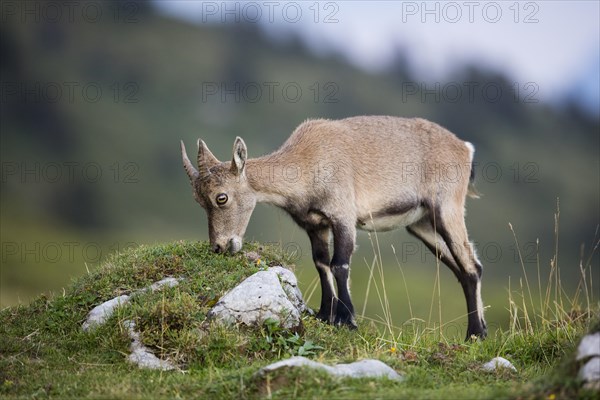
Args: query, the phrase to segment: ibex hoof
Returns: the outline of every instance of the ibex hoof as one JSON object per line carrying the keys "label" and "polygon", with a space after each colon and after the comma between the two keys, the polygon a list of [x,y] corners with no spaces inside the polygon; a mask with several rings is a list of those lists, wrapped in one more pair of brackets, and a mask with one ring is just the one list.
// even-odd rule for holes
{"label": "ibex hoof", "polygon": [[317,319],[330,324],[333,324],[333,317],[331,312],[329,311],[319,311],[315,316]]}
{"label": "ibex hoof", "polygon": [[484,322],[483,324],[482,322],[482,326],[475,328],[468,328],[466,337],[465,341],[467,342],[471,341],[475,341],[479,339],[485,339],[487,335],[487,327]]}
{"label": "ibex hoof", "polygon": [[356,322],[353,316],[349,315],[350,316],[336,316],[335,322],[335,326],[346,326],[351,330],[356,330],[358,327]]}

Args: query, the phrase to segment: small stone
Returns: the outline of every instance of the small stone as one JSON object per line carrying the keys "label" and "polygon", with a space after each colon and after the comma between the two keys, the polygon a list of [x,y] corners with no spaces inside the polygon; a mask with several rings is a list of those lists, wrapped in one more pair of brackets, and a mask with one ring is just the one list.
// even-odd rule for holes
{"label": "small stone", "polygon": [[178,278],[168,277],[154,283],[148,287],[142,289],[137,292],[155,291],[165,286],[168,287],[173,287],[178,285],[181,278],[177,279]]}
{"label": "small stone", "polygon": [[324,364],[313,361],[301,356],[297,356],[282,360],[274,363],[262,368],[258,372],[258,374],[263,375],[268,372],[271,372],[283,368],[306,367],[316,369],[322,369],[328,372],[328,373],[332,373],[333,368]]}
{"label": "small stone", "polygon": [[367,359],[358,361],[348,364],[339,364],[333,367],[337,370],[336,375],[341,376],[354,378],[371,377],[378,378],[385,377],[392,380],[403,380],[403,377],[386,364],[378,360],[370,359]]}
{"label": "small stone", "polygon": [[347,378],[380,378],[385,377],[392,380],[402,381],[404,378],[390,367],[384,363],[378,360],[368,359],[355,362],[348,364],[340,364],[332,366],[310,360],[304,357],[293,357],[269,365],[259,370],[257,374],[262,375],[283,368],[295,368],[304,367],[323,370],[333,376]]}
{"label": "small stone", "polygon": [[141,343],[140,335],[135,329],[135,322],[127,320],[122,323],[128,331],[128,334],[132,341],[130,348],[131,353],[128,357],[129,361],[137,365],[141,368],[167,370],[172,370],[176,368],[169,362],[160,359],[153,354],[150,349],[149,349]]}
{"label": "small stone", "polygon": [[249,261],[254,262],[255,262],[260,259],[260,257],[259,253],[254,251],[249,251],[251,252],[245,252],[244,255]]}
{"label": "small stone", "polygon": [[582,339],[578,347],[577,355],[576,360],[583,360],[587,358],[596,356],[600,356],[600,332],[595,332],[597,333],[587,335]]}
{"label": "small stone", "polygon": [[83,324],[82,328],[84,331],[88,331],[93,328],[106,322],[110,317],[116,308],[121,305],[128,303],[130,300],[130,295],[121,295],[105,302],[95,307],[89,312],[86,320]]}
{"label": "small stone", "polygon": [[600,381],[600,357],[594,357],[587,362],[580,370],[578,375],[580,379],[586,382],[593,382]]}
{"label": "small stone", "polygon": [[[136,291],[129,295],[121,295],[105,302],[93,308],[89,313],[87,318],[82,327],[84,331],[88,331],[92,328],[104,323],[112,314],[117,307],[130,301],[132,296],[149,291],[155,291],[165,286],[170,287],[178,285],[181,278],[167,277],[145,288]],[[157,357],[147,348],[141,342],[139,333],[135,331],[135,323],[132,321],[124,321],[123,324],[125,326],[132,341],[130,348],[131,353],[128,357],[129,361],[138,365],[142,368],[170,370],[176,368],[167,361],[161,360]]]}
{"label": "small stone", "polygon": [[509,361],[502,357],[495,357],[490,361],[482,366],[483,369],[487,371],[495,371],[502,368],[507,369],[514,370],[512,371],[517,372],[517,370]]}
{"label": "small stone", "polygon": [[83,323],[82,328],[84,331],[88,331],[93,328],[106,322],[107,320],[118,306],[128,303],[134,295],[148,291],[156,291],[164,286],[171,287],[178,285],[180,278],[167,277],[145,288],[135,291],[130,295],[121,295],[105,302],[93,308],[88,314],[87,320]]}

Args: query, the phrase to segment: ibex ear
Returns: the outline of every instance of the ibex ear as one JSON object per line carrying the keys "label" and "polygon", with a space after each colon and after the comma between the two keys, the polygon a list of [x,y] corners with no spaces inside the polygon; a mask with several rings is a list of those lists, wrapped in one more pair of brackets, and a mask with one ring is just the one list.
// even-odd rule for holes
{"label": "ibex ear", "polygon": [[198,138],[198,152],[197,161],[199,170],[199,174],[201,178],[208,177],[210,174],[209,169],[220,162],[211,152],[206,145],[205,142]]}
{"label": "ibex ear", "polygon": [[247,156],[247,148],[242,138],[237,137],[234,143],[233,150],[233,157],[231,165],[231,172],[236,175],[240,175],[244,173]]}
{"label": "ibex ear", "polygon": [[181,146],[181,150],[184,168],[191,182],[193,183],[197,177],[198,177],[199,173],[194,167],[190,161],[187,155],[186,149],[183,141],[180,141]]}

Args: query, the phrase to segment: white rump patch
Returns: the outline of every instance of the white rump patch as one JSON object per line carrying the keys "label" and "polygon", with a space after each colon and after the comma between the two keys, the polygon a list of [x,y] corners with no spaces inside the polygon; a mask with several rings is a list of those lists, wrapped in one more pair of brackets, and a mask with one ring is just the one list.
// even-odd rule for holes
{"label": "white rump patch", "polygon": [[475,149],[475,148],[473,144],[469,142],[465,142],[464,141],[465,145],[469,151],[470,157],[470,161],[472,162],[474,157]]}

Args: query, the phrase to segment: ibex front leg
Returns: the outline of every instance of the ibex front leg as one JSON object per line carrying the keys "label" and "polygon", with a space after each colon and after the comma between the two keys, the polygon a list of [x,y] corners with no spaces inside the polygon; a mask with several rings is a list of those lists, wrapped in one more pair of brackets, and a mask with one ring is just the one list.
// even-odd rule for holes
{"label": "ibex front leg", "polygon": [[356,232],[353,225],[334,224],[333,228],[334,242],[334,252],[331,264],[331,269],[336,281],[338,293],[338,301],[334,323],[337,325],[347,325],[351,328],[358,328],[354,316],[354,308],[351,300],[349,284],[350,262],[354,248]]}
{"label": "ibex front leg", "polygon": [[319,274],[321,287],[321,303],[317,318],[330,323],[334,323],[335,311],[337,302],[333,280],[333,276],[330,265],[329,244],[329,240],[330,232],[328,228],[326,229],[311,229],[307,230],[309,238],[311,243],[313,260]]}

